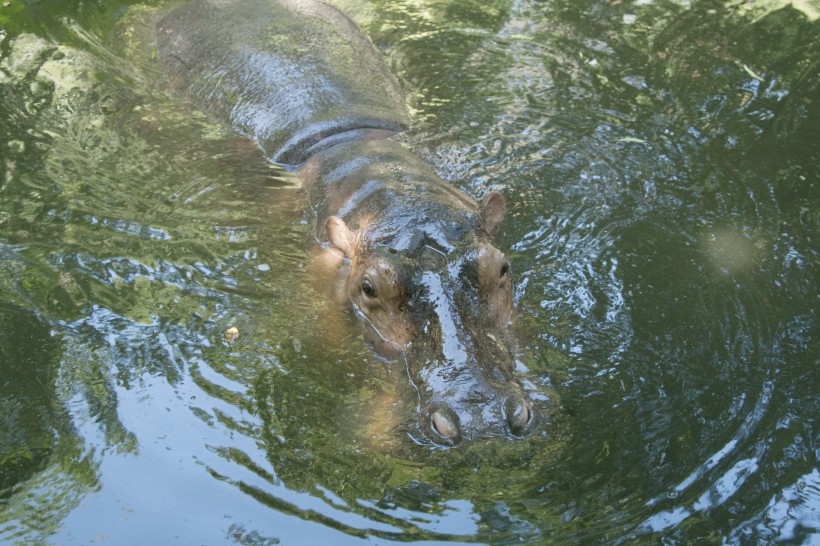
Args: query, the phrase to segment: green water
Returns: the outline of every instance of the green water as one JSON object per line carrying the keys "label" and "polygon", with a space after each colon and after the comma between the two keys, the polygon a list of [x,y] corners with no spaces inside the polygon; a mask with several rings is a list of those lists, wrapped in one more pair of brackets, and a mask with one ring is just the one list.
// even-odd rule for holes
{"label": "green water", "polygon": [[[546,431],[525,440],[433,451],[410,443],[400,426],[413,412],[405,371],[379,361],[362,342],[355,317],[328,300],[312,266],[312,225],[296,179],[266,162],[255,147],[209,119],[169,88],[152,49],[151,27],[162,4],[10,0],[0,17],[0,542],[26,544],[341,544],[445,541],[502,544],[820,544],[818,257],[820,138],[820,6],[815,2],[517,0],[513,1],[337,1],[377,44],[404,88],[416,125],[400,138],[427,159],[444,178],[478,198],[491,189],[503,191],[510,209],[499,239],[511,257],[532,393],[557,392],[563,405]],[[230,325],[242,334],[233,344],[223,338]]]}

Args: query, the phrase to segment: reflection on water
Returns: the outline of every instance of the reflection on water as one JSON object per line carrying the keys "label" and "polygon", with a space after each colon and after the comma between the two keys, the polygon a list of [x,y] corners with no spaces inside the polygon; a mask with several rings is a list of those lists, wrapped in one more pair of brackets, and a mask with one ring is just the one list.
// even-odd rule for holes
{"label": "reflection on water", "polygon": [[[341,0],[337,2],[369,33],[403,83],[417,124],[401,138],[431,161],[441,175],[476,196],[501,189],[511,210],[500,238],[512,257],[532,396],[557,391],[564,406],[546,428],[528,439],[435,450],[412,444],[402,430],[417,409],[404,370],[381,362],[364,346],[355,318],[330,300],[311,267],[312,221],[296,179],[264,161],[257,148],[216,124],[168,89],[152,50],[151,27],[159,7],[122,3],[14,2],[0,9],[0,412],[0,540],[13,543],[155,540],[174,536],[187,543],[336,543],[439,540],[500,543],[813,542],[820,532],[817,457],[817,191],[820,67],[817,9],[802,2],[453,2]],[[233,325],[241,336],[229,344],[223,334]]]}

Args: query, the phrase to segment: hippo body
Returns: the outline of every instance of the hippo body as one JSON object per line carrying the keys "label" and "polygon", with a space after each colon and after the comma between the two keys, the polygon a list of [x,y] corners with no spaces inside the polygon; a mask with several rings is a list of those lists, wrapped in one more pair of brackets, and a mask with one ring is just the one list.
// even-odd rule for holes
{"label": "hippo body", "polygon": [[301,164],[312,154],[341,140],[361,138],[363,133],[374,131],[383,137],[407,129],[409,119],[399,86],[389,72],[375,49],[348,18],[333,8],[317,1],[293,0],[196,0],[170,13],[158,23],[156,36],[158,53],[174,83],[193,97],[199,106],[258,143],[273,162],[293,166]]}
{"label": "hippo body", "polygon": [[502,195],[491,191],[480,203],[438,177],[423,160],[389,137],[410,123],[399,87],[375,49],[347,17],[317,0],[196,0],[166,15],[157,25],[157,50],[174,83],[206,110],[258,142],[271,161],[294,168],[305,187],[317,219],[317,241],[330,251],[344,257],[344,266],[340,267],[346,297],[362,320],[365,338],[385,359],[404,359],[419,397],[419,422],[412,435],[417,441],[446,445],[486,436],[519,437],[531,429],[535,414],[515,373],[517,346],[510,329],[513,313],[509,264],[503,253],[491,244],[491,236],[506,211]]}

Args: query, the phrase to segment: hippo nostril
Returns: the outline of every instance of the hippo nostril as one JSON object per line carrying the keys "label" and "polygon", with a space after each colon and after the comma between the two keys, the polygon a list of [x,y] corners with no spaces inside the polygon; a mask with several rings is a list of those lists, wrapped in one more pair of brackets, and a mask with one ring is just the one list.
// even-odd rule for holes
{"label": "hippo nostril", "polygon": [[522,399],[512,397],[507,400],[505,410],[507,420],[510,432],[516,436],[521,436],[525,433],[528,426],[532,420],[532,409],[528,402]]}
{"label": "hippo nostril", "polygon": [[455,427],[451,421],[439,411],[434,411],[431,416],[432,426],[436,433],[446,439],[454,438],[456,431]]}

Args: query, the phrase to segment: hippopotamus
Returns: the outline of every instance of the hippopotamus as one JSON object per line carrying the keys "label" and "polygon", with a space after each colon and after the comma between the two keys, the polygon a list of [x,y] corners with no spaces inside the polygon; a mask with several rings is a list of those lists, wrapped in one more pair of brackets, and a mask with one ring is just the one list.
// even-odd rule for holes
{"label": "hippopotamus", "polygon": [[506,213],[505,198],[498,192],[489,192],[478,201],[441,179],[425,161],[391,137],[408,128],[410,120],[400,86],[387,68],[377,49],[342,12],[316,0],[195,0],[163,16],[156,25],[157,52],[173,84],[206,111],[257,142],[269,160],[294,171],[303,184],[316,219],[316,240],[327,252],[340,258],[337,273],[350,308],[361,320],[365,338],[381,358],[404,361],[418,396],[418,422],[411,436],[422,442],[445,446],[485,437],[519,438],[531,431],[537,416],[519,378],[519,348],[512,330],[514,315],[510,261],[491,239]]}

